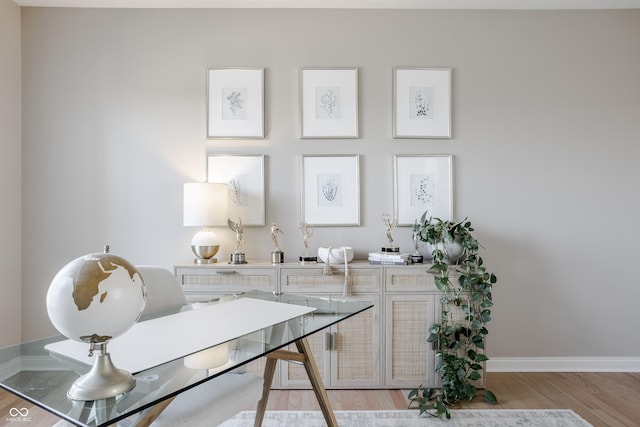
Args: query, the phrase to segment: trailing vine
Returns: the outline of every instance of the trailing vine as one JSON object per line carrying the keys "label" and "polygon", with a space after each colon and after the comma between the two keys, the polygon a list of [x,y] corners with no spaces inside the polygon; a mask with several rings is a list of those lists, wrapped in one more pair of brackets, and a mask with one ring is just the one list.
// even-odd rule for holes
{"label": "trailing vine", "polygon": [[[491,320],[492,288],[497,281],[496,275],[487,271],[479,254],[480,243],[472,236],[473,229],[470,221],[454,222],[428,217],[426,211],[413,227],[416,237],[432,246],[432,264],[428,271],[435,276],[435,283],[438,289],[444,293],[441,298],[442,309],[440,319],[429,328],[428,342],[436,346],[436,355],[439,361],[436,368],[441,380],[441,389],[433,389],[420,386],[409,393],[410,407],[418,407],[421,414],[428,413],[436,417],[451,417],[449,408],[459,402],[465,400],[471,401],[479,394],[476,385],[482,378],[483,363],[489,359],[484,353],[487,331],[486,324]],[[462,254],[457,260],[448,258],[452,245],[458,243],[462,248]],[[483,397],[485,402],[495,404],[498,400],[490,390],[484,390]],[[456,281],[451,278],[452,272],[458,276]]]}

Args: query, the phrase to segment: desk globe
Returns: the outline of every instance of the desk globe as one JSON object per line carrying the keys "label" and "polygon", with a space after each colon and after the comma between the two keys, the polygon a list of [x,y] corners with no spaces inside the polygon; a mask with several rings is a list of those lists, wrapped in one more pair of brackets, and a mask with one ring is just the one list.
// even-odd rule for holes
{"label": "desk globe", "polygon": [[46,299],[48,315],[51,321],[58,331],[70,339],[89,344],[89,356],[93,355],[94,350],[99,351],[91,371],[77,379],[69,390],[67,395],[70,399],[88,401],[104,399],[128,392],[135,386],[135,380],[129,372],[115,368],[105,346],[109,340],[125,332],[137,322],[145,306],[146,296],[145,285],[140,275],[133,265],[123,258],[108,253],[110,248],[106,245],[104,253],[98,253],[82,256],[70,262],[60,270],[51,282]]}

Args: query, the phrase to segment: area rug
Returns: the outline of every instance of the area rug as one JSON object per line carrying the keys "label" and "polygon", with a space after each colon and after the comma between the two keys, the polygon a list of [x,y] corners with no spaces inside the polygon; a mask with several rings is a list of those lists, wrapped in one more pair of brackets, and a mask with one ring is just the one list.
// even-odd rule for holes
{"label": "area rug", "polygon": [[[430,427],[434,426],[445,427],[590,427],[591,425],[571,410],[463,410],[452,410],[452,418],[448,420],[440,420],[427,415],[420,416],[417,410],[371,411],[334,411],[339,427]],[[320,411],[268,411],[265,415],[263,427],[327,427]],[[219,427],[252,427],[256,412],[250,411],[245,411],[226,421]]]}

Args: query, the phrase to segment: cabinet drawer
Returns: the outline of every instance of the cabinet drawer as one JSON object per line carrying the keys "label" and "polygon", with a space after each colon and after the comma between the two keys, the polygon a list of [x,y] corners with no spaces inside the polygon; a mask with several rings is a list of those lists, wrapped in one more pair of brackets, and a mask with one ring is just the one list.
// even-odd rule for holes
{"label": "cabinet drawer", "polygon": [[[412,292],[439,292],[435,283],[435,275],[428,272],[430,265],[426,264],[424,265],[417,265],[401,267],[387,267],[385,270],[385,290],[388,292],[401,292],[405,291]],[[457,280],[458,275],[450,270],[449,276],[451,280]]]}
{"label": "cabinet drawer", "polygon": [[[320,265],[308,268],[281,268],[280,273],[281,292],[305,293],[306,292],[316,293],[320,292],[324,294],[333,293],[342,293],[345,279],[344,267],[331,267],[332,274],[328,275],[324,274],[324,264],[318,264]],[[349,285],[351,292],[358,293],[364,293],[379,292],[381,289],[382,277],[382,270],[378,268],[349,267],[348,274]]]}
{"label": "cabinet drawer", "polygon": [[188,300],[199,300],[224,294],[255,290],[275,291],[277,283],[277,271],[273,268],[232,268],[232,266],[222,266],[220,267],[177,267],[175,271],[177,279],[182,286]]}

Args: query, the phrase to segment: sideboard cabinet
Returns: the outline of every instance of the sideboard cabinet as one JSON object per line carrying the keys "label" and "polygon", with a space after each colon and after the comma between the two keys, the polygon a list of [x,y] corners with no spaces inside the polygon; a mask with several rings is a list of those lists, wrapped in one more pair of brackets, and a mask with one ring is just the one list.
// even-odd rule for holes
{"label": "sideboard cabinet", "polygon": [[[418,264],[406,266],[372,265],[365,261],[354,261],[349,264],[346,277],[343,265],[332,266],[328,275],[323,263],[316,264],[251,262],[243,265],[216,264],[204,265],[175,265],[175,274],[182,285],[189,301],[201,301],[234,292],[256,289],[269,291],[324,296],[328,298],[350,298],[372,302],[375,307],[308,338],[326,388],[387,388],[436,387],[440,384],[435,371],[436,361],[435,350],[427,340],[429,326],[440,317],[440,292],[435,285],[434,277],[427,272],[429,264]],[[310,388],[302,367],[291,363],[279,362],[274,388]],[[345,282],[350,295],[344,297]]]}

